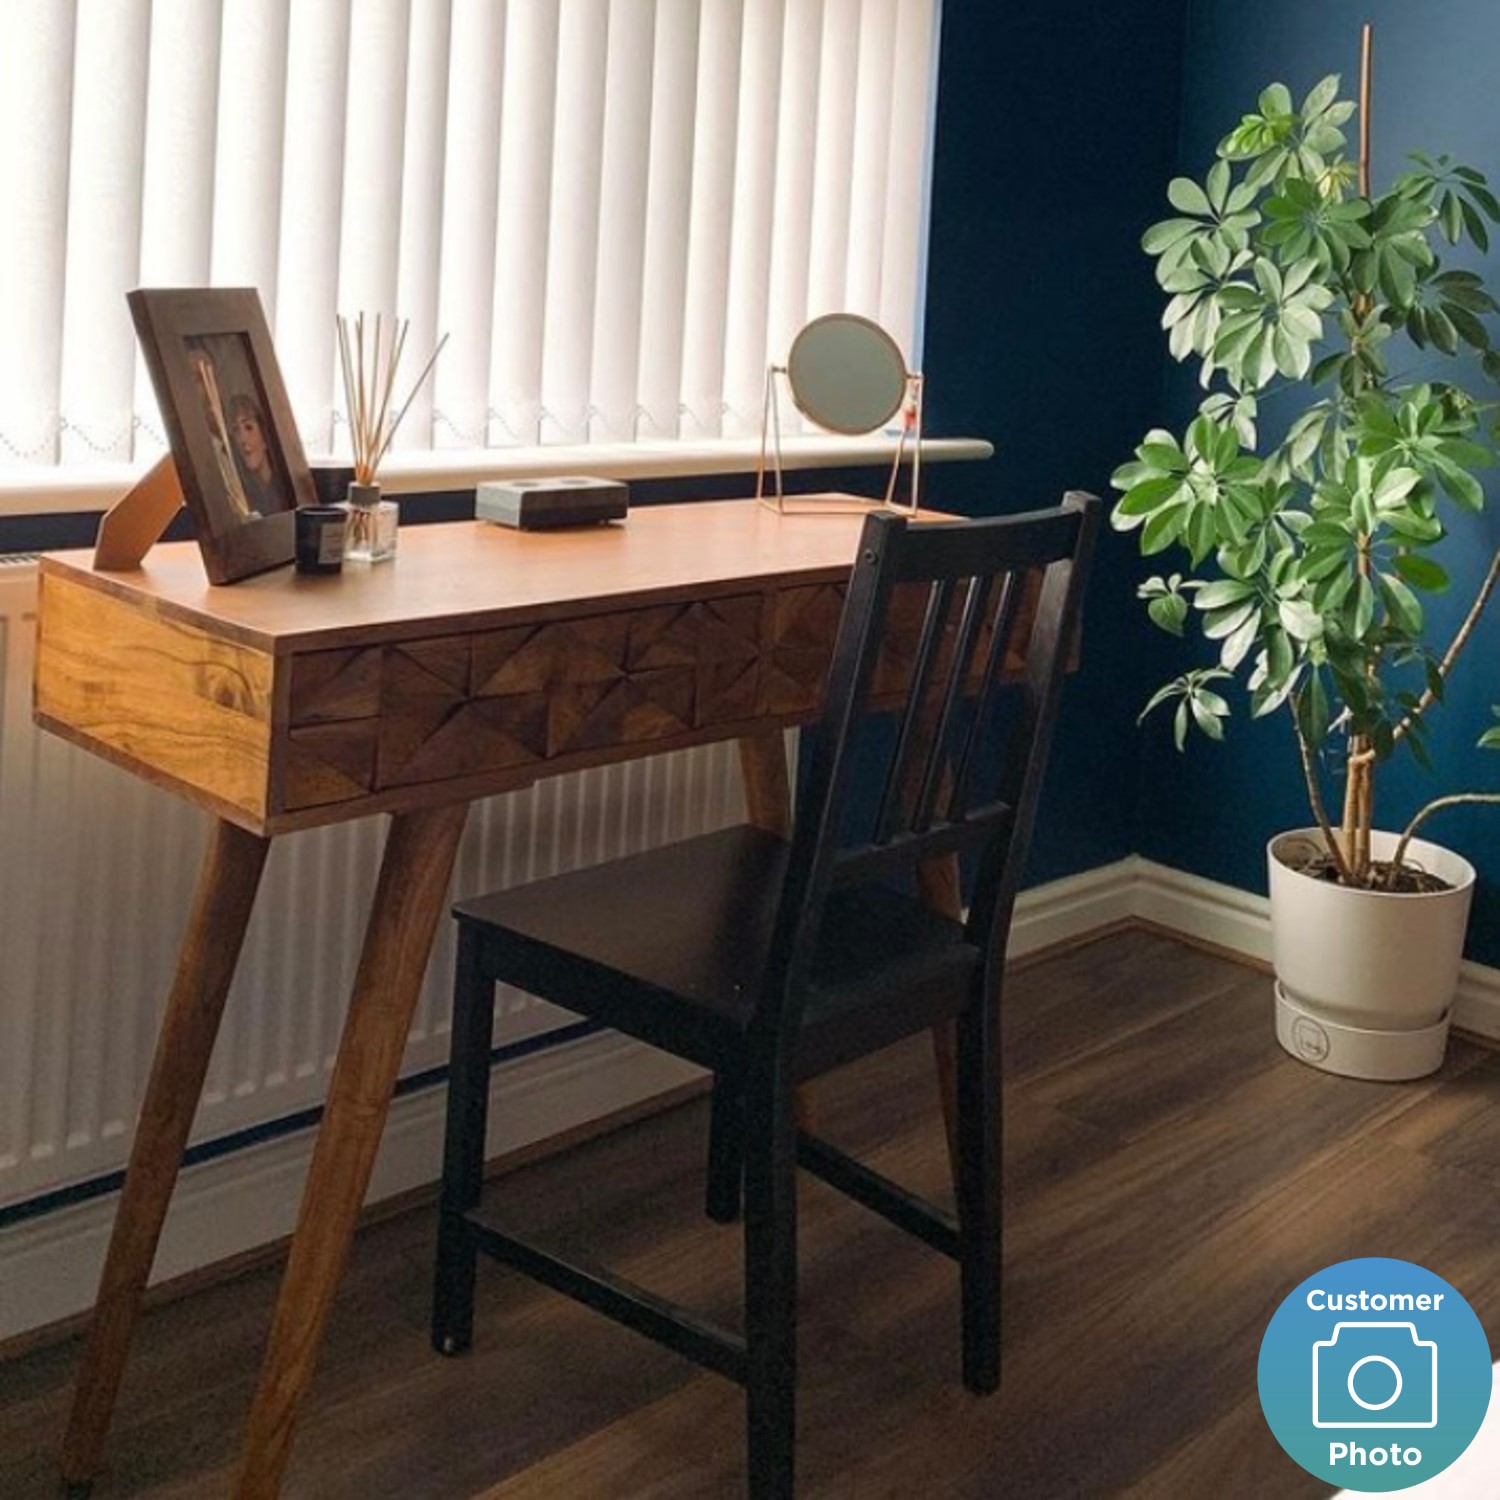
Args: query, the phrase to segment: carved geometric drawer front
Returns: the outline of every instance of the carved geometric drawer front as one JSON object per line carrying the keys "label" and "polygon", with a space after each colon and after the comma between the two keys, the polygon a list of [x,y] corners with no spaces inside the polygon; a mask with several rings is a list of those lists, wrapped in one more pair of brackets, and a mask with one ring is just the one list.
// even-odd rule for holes
{"label": "carved geometric drawer front", "polygon": [[709,726],[752,720],[762,713],[761,662],[763,595],[755,594],[360,649],[306,653],[292,662],[291,717],[283,804],[289,811],[397,787],[534,765],[612,745],[645,745]]}
{"label": "carved geometric drawer front", "polygon": [[841,584],[824,584],[782,590],[773,597],[770,637],[763,673],[763,703],[766,714],[798,714],[813,711],[820,702],[832,655],[833,643],[842,612],[846,587]]}
{"label": "carved geometric drawer front", "polygon": [[[310,652],[293,657],[282,807],[289,812],[426,782],[527,768],[610,746],[644,746],[707,728],[811,715],[820,702],[844,602],[845,584],[830,582],[685,604],[667,604],[555,622],[367,647]],[[890,630],[875,671],[873,690],[878,699],[894,698],[906,691],[923,622],[926,591],[903,584],[893,596]],[[947,621],[951,641],[956,609]]]}

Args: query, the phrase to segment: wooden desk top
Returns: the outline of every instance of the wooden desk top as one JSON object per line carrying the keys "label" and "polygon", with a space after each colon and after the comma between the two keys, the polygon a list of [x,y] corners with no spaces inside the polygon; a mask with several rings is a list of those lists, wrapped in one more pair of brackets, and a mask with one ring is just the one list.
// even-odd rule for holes
{"label": "wooden desk top", "polygon": [[[303,577],[288,568],[220,588],[208,584],[195,543],[158,546],[135,573],[95,573],[84,553],[48,555],[42,562],[35,696],[38,723],[256,833],[269,834],[379,812],[467,799],[523,785],[544,775],[801,722],[815,714],[865,509],[783,517],[749,500],[639,508],[624,525],[536,534],[471,521],[404,529],[395,562]],[[916,618],[883,667],[893,685],[908,670]]]}
{"label": "wooden desk top", "polygon": [[849,514],[777,514],[751,500],[734,500],[637,507],[624,524],[545,532],[523,532],[477,520],[403,528],[393,564],[346,566],[338,575],[304,576],[287,567],[228,586],[209,585],[195,542],[157,545],[135,573],[96,573],[89,552],[54,553],[41,560],[44,574],[79,582],[145,613],[185,623],[275,656],[321,647],[422,637],[439,630],[468,630],[603,611],[624,603],[644,604],[676,598],[703,599],[796,577],[803,583],[840,580],[849,572],[864,516],[874,505],[851,506]]}

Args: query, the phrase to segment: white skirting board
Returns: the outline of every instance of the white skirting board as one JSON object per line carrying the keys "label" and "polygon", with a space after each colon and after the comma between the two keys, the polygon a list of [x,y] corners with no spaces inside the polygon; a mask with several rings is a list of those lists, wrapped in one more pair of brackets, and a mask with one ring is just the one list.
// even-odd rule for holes
{"label": "white skirting board", "polygon": [[[1132,890],[1128,902],[1133,916],[1259,961],[1269,962],[1271,955],[1269,904],[1267,898],[1189,874],[1139,857],[1107,868],[1119,871]],[[1455,1025],[1478,1036],[1500,1042],[1500,970],[1466,961],[1461,967],[1453,1015]]]}
{"label": "white skirting board", "polygon": [[[1019,958],[1135,918],[1262,960],[1269,955],[1269,922],[1266,899],[1135,857],[1029,890],[1018,901],[1010,954]],[[166,1225],[153,1279],[167,1279],[271,1242],[292,1231],[311,1144],[311,1131],[301,1131],[185,1170]],[[602,1034],[543,1050],[502,1066],[505,1097],[489,1146],[491,1154],[514,1150],[667,1092],[699,1075],[696,1069],[614,1034]],[[0,1340],[78,1314],[91,1304],[117,1202],[112,1194],[0,1230]],[[369,1199],[378,1201],[435,1180],[440,1162],[444,1093],[432,1088],[396,1100],[375,1170]],[[1455,1019],[1467,1030],[1500,1040],[1500,971],[1464,964]],[[1267,983],[1267,1026],[1271,1025],[1271,996]]]}

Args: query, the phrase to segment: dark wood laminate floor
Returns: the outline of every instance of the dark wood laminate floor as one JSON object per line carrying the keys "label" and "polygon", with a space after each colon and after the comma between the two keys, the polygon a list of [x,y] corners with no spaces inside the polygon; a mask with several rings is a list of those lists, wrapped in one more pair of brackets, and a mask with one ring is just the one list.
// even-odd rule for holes
{"label": "dark wood laminate floor", "polygon": [[[1419,1261],[1456,1283],[1490,1329],[1500,1332],[1500,1057],[1458,1042],[1438,1079],[1396,1087],[1329,1078],[1290,1061],[1273,1043],[1268,978],[1148,932],[1133,930],[1038,964],[1014,976],[1009,1003],[1007,1311],[1003,1392],[981,1401],[958,1385],[956,1273],[950,1264],[809,1179],[803,1183],[801,1493],[809,1497],[1263,1499],[1327,1493],[1280,1453],[1259,1415],[1254,1375],[1260,1336],[1275,1305],[1297,1281],[1335,1259],[1379,1253]],[[742,1493],[742,1404],[737,1389],[558,1297],[485,1265],[474,1354],[444,1361],[425,1342],[432,1216],[424,1211],[380,1225],[361,1236],[293,1452],[288,1497],[500,1500],[731,1497]],[[739,1239],[699,1214],[705,1106],[693,1103],[502,1179],[511,1218],[725,1319],[736,1317]],[[266,1270],[151,1312],[136,1345],[96,1500],[196,1500],[226,1494],[277,1281]],[[917,1189],[941,1195],[947,1166],[926,1044],[913,1042],[828,1081],[818,1096],[823,1131]],[[0,1365],[0,1497],[49,1497],[78,1343]]]}

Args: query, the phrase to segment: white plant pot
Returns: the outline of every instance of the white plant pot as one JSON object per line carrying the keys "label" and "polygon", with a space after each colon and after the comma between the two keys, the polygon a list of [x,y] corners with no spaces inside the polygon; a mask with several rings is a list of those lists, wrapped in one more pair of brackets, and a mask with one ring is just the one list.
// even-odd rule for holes
{"label": "white plant pot", "polygon": [[[1406,859],[1447,881],[1452,889],[1424,894],[1398,894],[1350,889],[1297,872],[1282,861],[1301,847],[1323,847],[1316,829],[1283,834],[1271,840],[1268,851],[1278,1041],[1293,1056],[1325,1071],[1358,1078],[1397,1080],[1426,1076],[1442,1064],[1476,872],[1464,858],[1426,841],[1412,840]],[[1399,840],[1393,833],[1372,833],[1372,857],[1389,858]]]}

